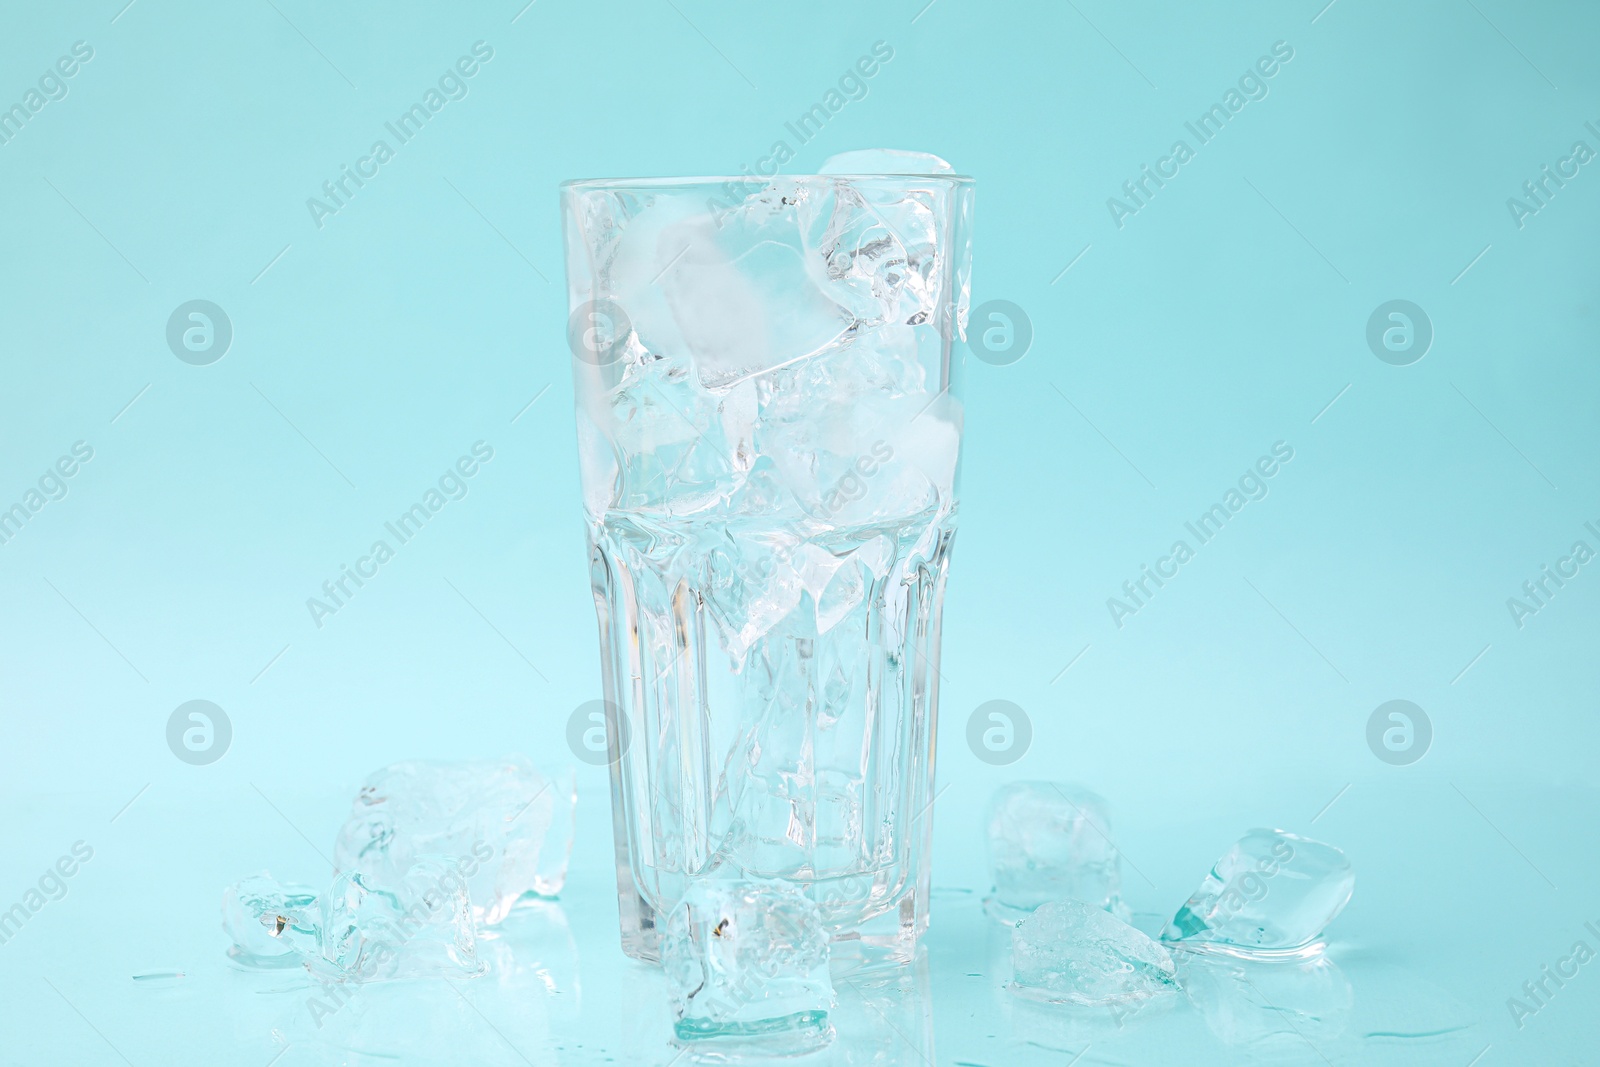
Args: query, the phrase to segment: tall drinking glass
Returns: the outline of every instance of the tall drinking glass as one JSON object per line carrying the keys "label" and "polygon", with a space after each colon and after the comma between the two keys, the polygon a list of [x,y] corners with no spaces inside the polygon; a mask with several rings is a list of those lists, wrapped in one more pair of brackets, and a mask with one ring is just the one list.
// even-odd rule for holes
{"label": "tall drinking glass", "polygon": [[927,923],[941,605],[954,530],[962,409],[959,397],[970,256],[971,178],[943,173],[573,181],[562,188],[581,478],[602,661],[623,949],[634,958],[658,959],[658,918],[695,878],[778,878],[799,885],[819,904],[838,953],[906,959]]}

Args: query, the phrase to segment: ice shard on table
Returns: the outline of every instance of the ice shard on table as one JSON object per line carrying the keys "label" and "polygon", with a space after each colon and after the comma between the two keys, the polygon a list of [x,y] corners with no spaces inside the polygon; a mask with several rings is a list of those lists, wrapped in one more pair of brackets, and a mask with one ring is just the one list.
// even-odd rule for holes
{"label": "ice shard on table", "polygon": [[1012,952],[1014,975],[1010,990],[1022,996],[1047,1002],[1086,1005],[1108,1004],[1175,991],[1177,970],[1168,950],[1105,910],[1076,900],[1043,903],[1013,931]]}
{"label": "ice shard on table", "polygon": [[820,1047],[833,1037],[828,1015],[835,998],[828,967],[829,941],[817,906],[793,885],[773,880],[704,880],[695,881],[667,917],[661,944],[662,960],[679,1017],[675,1029],[680,1042],[710,1042],[718,1046],[756,1042],[763,1054],[796,1053]]}
{"label": "ice shard on table", "polygon": [[527,757],[513,756],[498,760],[452,762],[412,761],[393,764],[372,774],[360,790],[335,845],[334,862],[339,874],[360,875],[365,885],[380,887],[400,879],[424,854],[454,857],[465,880],[475,915],[488,926],[502,921],[522,895],[555,896],[564,884],[574,825],[575,779],[570,770],[551,778],[541,773]]}
{"label": "ice shard on table", "polygon": [[320,907],[317,892],[309,887],[279,883],[267,872],[243,879],[224,891],[222,908],[224,929],[232,942],[228,955],[246,968],[297,967],[305,956],[317,953],[320,940]]}
{"label": "ice shard on table", "polygon": [[995,891],[984,901],[987,912],[1003,921],[1016,922],[1045,902],[1073,899],[1110,911],[1126,921],[1128,913],[1120,898],[1120,856],[1111,839],[1111,822],[1107,803],[1093,792],[1065,783],[1023,780],[1000,787],[990,802],[986,824],[989,861]]}
{"label": "ice shard on table", "polygon": [[454,856],[421,856],[400,876],[382,884],[372,883],[361,873],[340,874],[322,901],[322,935],[319,958],[311,961],[313,971],[364,981],[426,977],[475,977],[485,971],[477,955],[476,931],[465,879]]}
{"label": "ice shard on table", "polygon": [[1354,889],[1354,871],[1345,854],[1334,846],[1279,830],[1254,828],[1217,861],[1190,899],[1180,908],[1161,937],[1166,941],[1248,957],[1311,955],[1321,950],[1321,935],[1347,904]]}

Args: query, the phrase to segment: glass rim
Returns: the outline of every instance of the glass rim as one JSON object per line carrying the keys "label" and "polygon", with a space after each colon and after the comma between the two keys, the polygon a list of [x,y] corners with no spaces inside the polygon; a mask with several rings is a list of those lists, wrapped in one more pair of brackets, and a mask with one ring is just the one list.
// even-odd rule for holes
{"label": "glass rim", "polygon": [[563,180],[559,186],[561,191],[584,189],[606,190],[645,189],[679,186],[721,186],[729,184],[741,185],[752,183],[770,184],[783,179],[833,179],[847,181],[856,181],[886,179],[904,181],[935,181],[960,186],[976,184],[973,176],[954,172],[922,173],[885,172],[879,173],[823,174],[804,174],[760,176],[754,175],[663,176],[620,178],[588,178]]}

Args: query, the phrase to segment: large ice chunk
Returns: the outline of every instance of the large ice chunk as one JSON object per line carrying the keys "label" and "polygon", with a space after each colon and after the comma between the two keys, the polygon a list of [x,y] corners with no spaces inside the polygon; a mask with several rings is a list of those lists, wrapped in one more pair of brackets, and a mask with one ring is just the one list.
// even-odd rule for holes
{"label": "large ice chunk", "polygon": [[[476,930],[465,878],[455,857],[423,855],[400,876],[382,885],[371,883],[360,873],[339,875],[322,902],[322,928],[321,961],[332,965],[333,973],[361,981],[438,976],[475,977],[485,971],[477,956]],[[328,971],[324,968],[313,963],[313,970]]]}
{"label": "large ice chunk", "polygon": [[773,880],[704,880],[694,882],[668,917],[662,941],[662,959],[679,1018],[675,1030],[681,1042],[714,1040],[719,1046],[755,1042],[767,1053],[796,1053],[823,1046],[833,1037],[828,1015],[835,999],[828,969],[828,939],[817,906],[792,884]]}
{"label": "large ice chunk", "polygon": [[290,967],[299,965],[304,957],[317,953],[320,942],[320,908],[317,893],[311,887],[278,883],[267,871],[244,879],[224,891],[222,910],[224,929],[232,943],[228,955],[241,965],[254,968]]}
{"label": "large ice chunk", "polygon": [[338,875],[328,891],[319,895],[307,887],[280,884],[264,873],[245,879],[223,892],[223,926],[233,943],[228,953],[238,964],[253,968],[305,967],[321,978],[343,983],[432,976],[472,977],[484,971],[477,957],[476,927],[460,862],[450,856],[423,856],[407,870],[378,885],[360,873]]}
{"label": "large ice chunk", "polygon": [[855,318],[825,293],[822,265],[809,263],[793,220],[792,180],[759,187],[730,211],[685,215],[676,204],[647,208],[625,230],[614,267],[619,302],[630,317],[640,344],[652,359],[689,360],[702,386],[715,391],[820,351],[851,329]]}
{"label": "large ice chunk", "polygon": [[1343,852],[1333,846],[1279,830],[1257,829],[1249,831],[1217,862],[1162,935],[1163,940],[1250,957],[1315,954],[1322,946],[1318,939],[1349,901],[1354,889],[1354,870]]}
{"label": "large ice chunk", "polygon": [[499,924],[522,895],[555,896],[564,884],[574,825],[575,779],[570,769],[558,777],[543,776],[525,756],[511,756],[500,760],[456,762],[413,761],[393,764],[371,775],[360,791],[336,842],[334,860],[338,874],[360,875],[365,885],[379,887],[398,883],[424,855],[444,855],[456,859],[476,916],[487,925]]}
{"label": "large ice chunk", "polygon": [[1047,902],[1072,899],[1128,917],[1120,899],[1120,854],[1111,841],[1111,821],[1107,804],[1101,797],[1083,788],[1061,782],[1023,781],[1000,787],[990,802],[987,824],[987,838],[994,893],[984,902],[991,915],[1011,923]]}
{"label": "large ice chunk", "polygon": [[1013,934],[1014,992],[1031,999],[1070,1004],[1106,1004],[1176,991],[1176,967],[1168,950],[1104,910],[1075,900],[1045,903],[1019,924]]}

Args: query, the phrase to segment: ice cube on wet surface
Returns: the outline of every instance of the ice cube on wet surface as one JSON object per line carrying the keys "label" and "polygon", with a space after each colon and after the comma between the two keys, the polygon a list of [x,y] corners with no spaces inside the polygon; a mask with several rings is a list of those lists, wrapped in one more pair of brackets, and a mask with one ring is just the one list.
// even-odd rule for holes
{"label": "ice cube on wet surface", "polygon": [[223,929],[232,941],[228,955],[243,966],[255,968],[290,967],[299,966],[303,955],[317,952],[320,938],[320,907],[317,892],[308,886],[280,883],[266,872],[243,879],[223,892]]}
{"label": "ice cube on wet surface", "polygon": [[1349,901],[1354,889],[1354,869],[1344,853],[1332,845],[1276,829],[1250,830],[1215,863],[1195,892],[1178,911],[1161,937],[1166,941],[1248,957],[1315,954],[1321,947],[1320,937]]}
{"label": "ice cube on wet surface", "polygon": [[465,878],[453,856],[421,856],[404,874],[384,884],[371,883],[360,873],[341,874],[322,901],[322,939],[320,961],[313,961],[313,970],[363,981],[428,977],[475,977],[486,970],[477,955],[476,929]]}
{"label": "ice cube on wet surface", "polygon": [[447,856],[456,859],[477,917],[488,926],[501,922],[522,895],[555,896],[564,884],[574,825],[575,779],[571,771],[552,777],[542,774],[526,756],[512,756],[497,760],[451,762],[415,761],[397,763],[371,774],[357,796],[335,845],[334,862],[338,874],[360,875],[365,886],[389,886],[405,876],[422,855]]}
{"label": "ice cube on wet surface", "polygon": [[994,893],[984,902],[991,915],[1012,923],[1046,902],[1073,899],[1126,916],[1126,910],[1120,900],[1120,856],[1112,841],[1109,807],[1103,798],[1081,787],[1062,782],[1025,781],[1006,784],[995,792],[988,809],[987,838]]}
{"label": "ice cube on wet surface", "polygon": [[772,1054],[802,1052],[827,1044],[833,1032],[827,1016],[836,1001],[828,969],[829,944],[818,907],[793,884],[772,880],[706,880],[695,881],[666,919],[661,951],[678,1018],[675,1029],[679,1042],[750,1046]]}
{"label": "ice cube on wet surface", "polygon": [[1105,910],[1080,901],[1070,900],[1045,903],[1017,925],[1012,936],[1013,982],[1009,988],[1020,996],[1047,1002],[1082,1005],[1112,1004],[1176,991],[1176,965],[1167,949]]}

